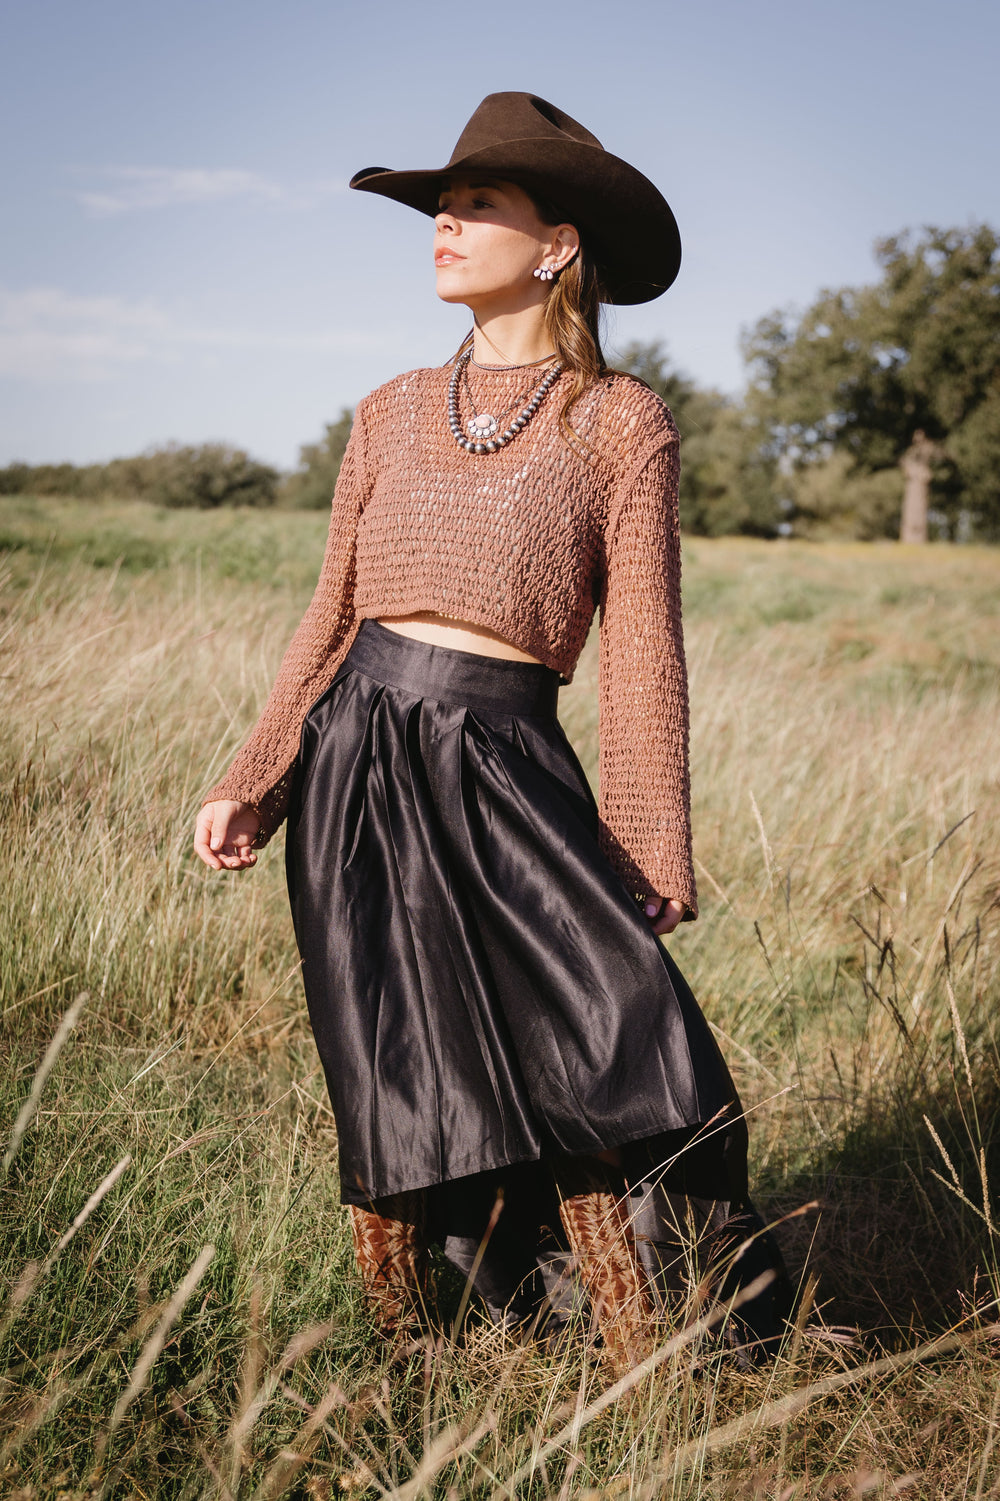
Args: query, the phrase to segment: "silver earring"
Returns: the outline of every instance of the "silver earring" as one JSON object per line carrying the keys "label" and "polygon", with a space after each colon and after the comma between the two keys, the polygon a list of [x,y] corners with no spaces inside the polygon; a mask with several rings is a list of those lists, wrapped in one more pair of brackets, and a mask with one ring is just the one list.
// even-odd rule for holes
{"label": "silver earring", "polygon": [[544,267],[538,267],[533,270],[533,276],[546,281],[551,281],[554,277],[555,273],[552,269]]}

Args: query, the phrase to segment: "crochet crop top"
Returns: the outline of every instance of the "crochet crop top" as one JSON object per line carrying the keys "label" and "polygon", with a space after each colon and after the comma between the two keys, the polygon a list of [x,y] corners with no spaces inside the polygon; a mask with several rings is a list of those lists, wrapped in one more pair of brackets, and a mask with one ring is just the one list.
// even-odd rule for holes
{"label": "crochet crop top", "polygon": [[[690,841],[687,684],[681,624],[678,510],[678,435],[668,408],[648,387],[614,372],[595,382],[574,405],[569,419],[589,450],[582,454],[564,440],[559,425],[566,376],[562,375],[529,422],[508,445],[493,454],[471,455],[454,442],[447,419],[448,366],[403,373],[360,401],[337,482],[325,555],[315,594],[284,656],[276,681],[250,738],[206,800],[235,799],[255,806],[262,823],[258,844],[266,842],[285,816],[291,774],[305,714],[332,681],[363,619],[428,612],[485,626],[571,680],[595,611],[599,610],[599,801],[601,847],[631,893],[679,898],[693,917],[697,910]],[[537,379],[537,371],[471,366],[467,372],[478,411],[518,410]]]}

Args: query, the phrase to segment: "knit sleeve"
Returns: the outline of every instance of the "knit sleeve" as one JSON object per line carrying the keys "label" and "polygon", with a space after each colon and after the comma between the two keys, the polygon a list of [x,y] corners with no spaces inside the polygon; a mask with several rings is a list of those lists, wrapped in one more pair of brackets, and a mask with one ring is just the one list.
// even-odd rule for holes
{"label": "knit sleeve", "polygon": [[698,914],[691,848],[688,693],[681,618],[678,504],[679,452],[675,436],[637,461],[615,491],[609,515],[600,610],[599,686],[599,801],[601,846],[631,892],[644,898],[652,892],[684,902],[688,919]]}
{"label": "knit sleeve", "polygon": [[331,683],[356,634],[358,624],[354,609],[355,556],[357,525],[368,488],[363,404],[359,404],[336,484],[323,563],[314,595],[285,653],[276,680],[255,727],[223,778],[204,795],[203,802],[229,798],[253,805],[262,819],[257,845],[266,844],[286,815],[293,764],[298,752],[302,724],[310,707]]}

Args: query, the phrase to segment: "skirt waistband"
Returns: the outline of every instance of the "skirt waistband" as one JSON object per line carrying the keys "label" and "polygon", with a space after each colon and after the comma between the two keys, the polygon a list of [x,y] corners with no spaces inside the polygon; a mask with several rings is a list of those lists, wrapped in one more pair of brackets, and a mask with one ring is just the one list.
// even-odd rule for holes
{"label": "skirt waistband", "polygon": [[418,641],[385,627],[375,619],[364,618],[340,670],[353,669],[382,682],[395,685],[421,697],[519,715],[556,718],[560,673],[540,663],[526,663]]}

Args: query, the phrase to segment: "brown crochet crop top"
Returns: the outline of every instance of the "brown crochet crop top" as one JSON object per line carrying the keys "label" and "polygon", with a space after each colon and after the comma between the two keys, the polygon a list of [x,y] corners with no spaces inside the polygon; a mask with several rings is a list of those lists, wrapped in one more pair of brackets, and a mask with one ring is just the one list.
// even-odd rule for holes
{"label": "brown crochet crop top", "polygon": [[[261,844],[283,820],[304,715],[332,681],[363,619],[430,611],[490,628],[570,681],[594,614],[599,609],[599,801],[601,847],[631,892],[678,898],[697,913],[690,840],[687,685],[681,623],[677,432],[667,406],[643,384],[620,373],[603,376],[575,403],[570,420],[590,450],[580,454],[562,437],[558,423],[566,377],[561,376],[532,419],[507,446],[492,454],[471,455],[456,445],[447,421],[448,366],[403,373],[360,401],[336,486],[326,551],[315,594],[285,654],[271,694],[247,743],[205,801],[226,798],[253,804],[262,819]],[[517,410],[537,371],[471,366],[468,373],[478,411]]]}

